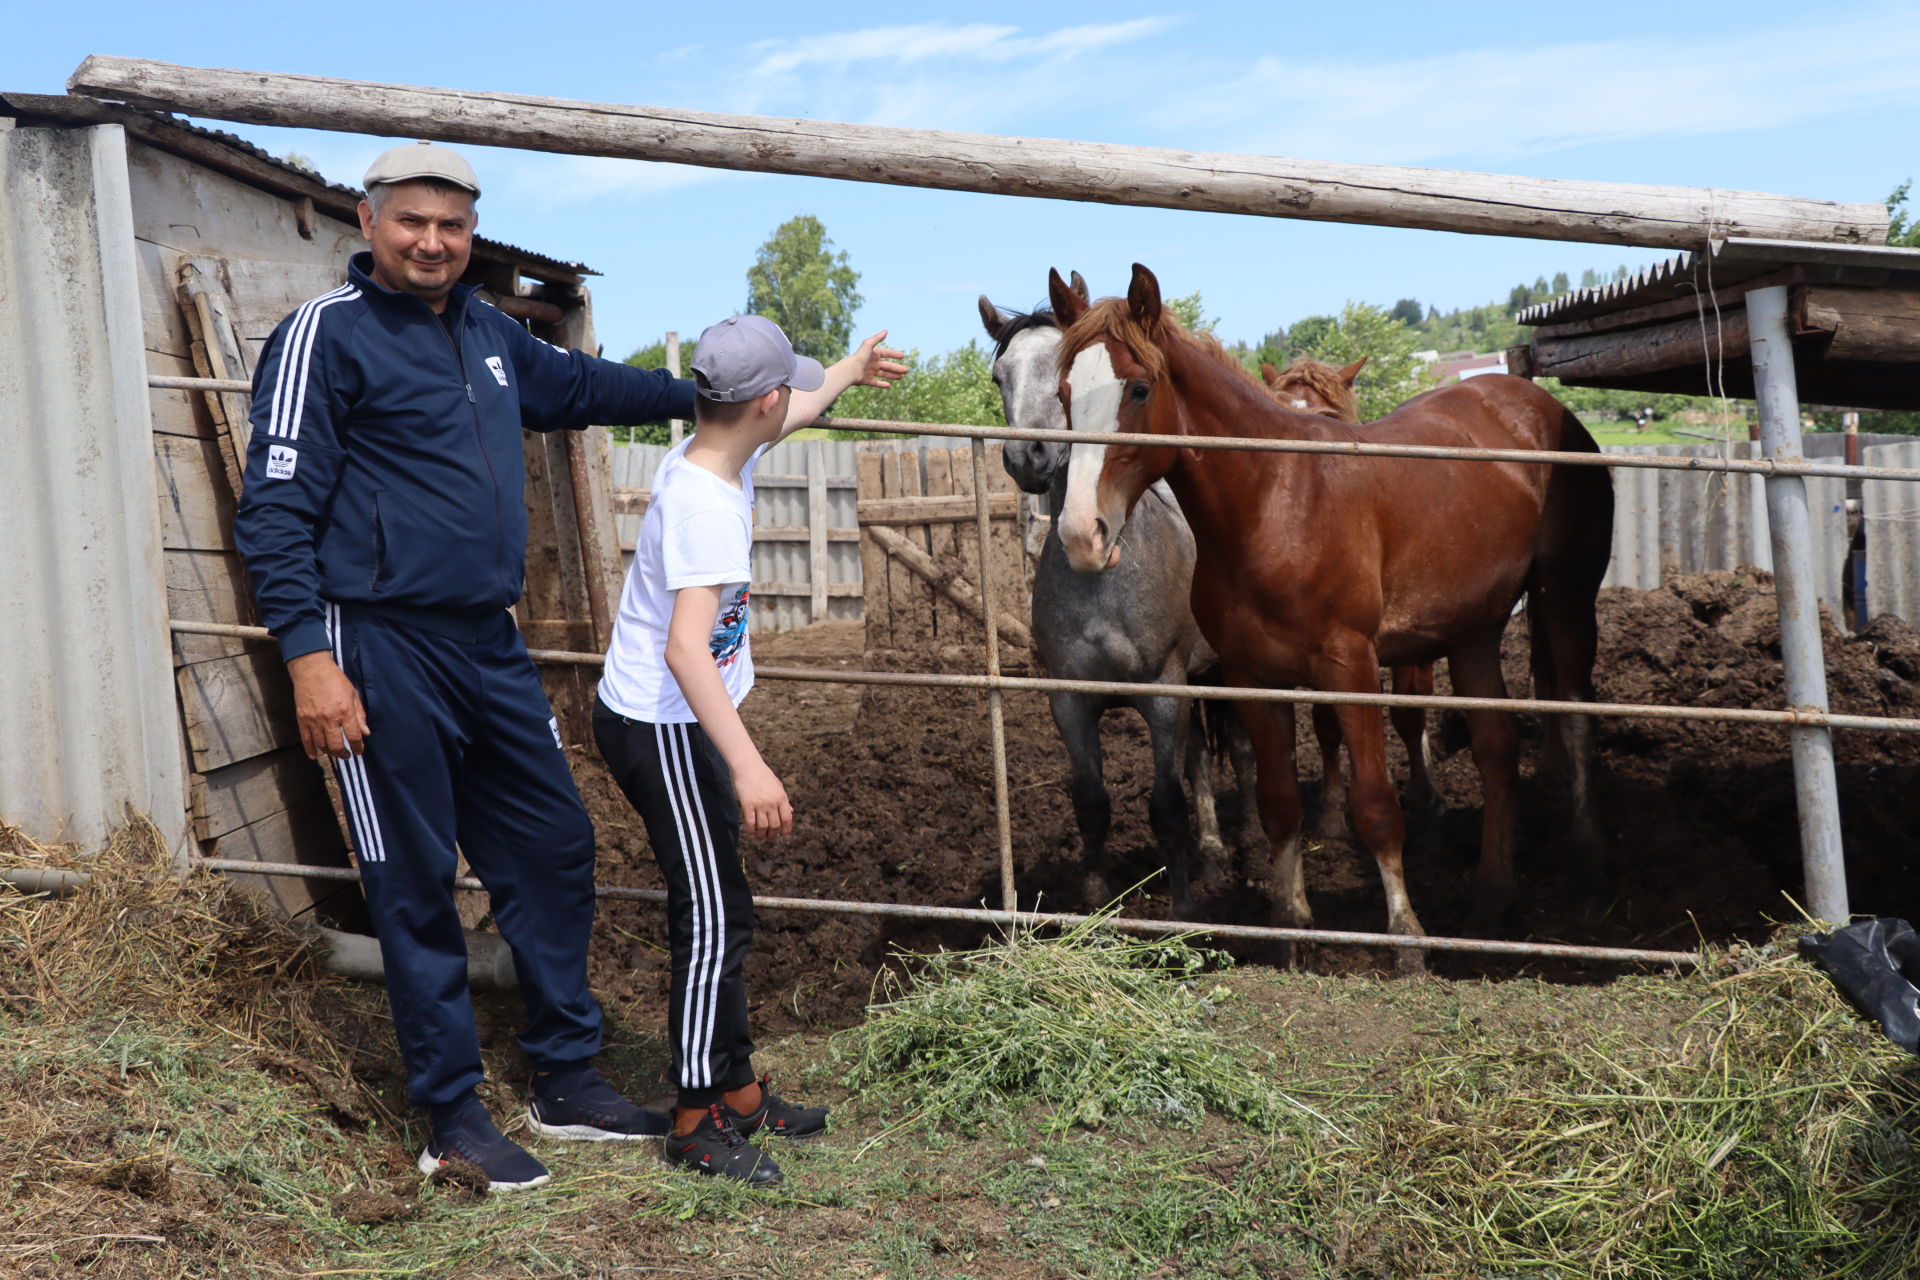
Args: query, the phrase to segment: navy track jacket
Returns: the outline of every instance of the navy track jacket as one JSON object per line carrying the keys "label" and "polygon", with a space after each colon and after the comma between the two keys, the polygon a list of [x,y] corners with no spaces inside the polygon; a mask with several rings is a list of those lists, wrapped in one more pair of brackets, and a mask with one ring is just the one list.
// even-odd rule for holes
{"label": "navy track jacket", "polygon": [[521,433],[694,417],[693,383],[548,345],[459,285],[447,300],[447,324],[418,296],[382,288],[370,278],[371,254],[355,254],[344,286],[300,306],[271,334],[254,375],[249,454],[234,529],[261,615],[287,660],[328,646],[323,602],[354,604],[425,622],[438,615],[469,622],[511,607],[522,593],[527,530]]}

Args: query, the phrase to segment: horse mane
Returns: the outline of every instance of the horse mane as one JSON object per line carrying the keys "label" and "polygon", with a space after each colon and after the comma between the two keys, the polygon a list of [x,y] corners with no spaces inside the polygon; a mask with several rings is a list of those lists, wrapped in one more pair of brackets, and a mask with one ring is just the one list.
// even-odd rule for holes
{"label": "horse mane", "polygon": [[1167,369],[1166,344],[1181,341],[1197,349],[1199,353],[1265,389],[1259,378],[1228,353],[1218,339],[1209,334],[1197,334],[1187,329],[1170,310],[1163,308],[1156,329],[1162,336],[1158,338],[1133,317],[1128,300],[1113,296],[1096,301],[1065,330],[1060,350],[1060,366],[1063,374],[1070,363],[1069,352],[1077,352],[1096,340],[1111,339],[1129,348],[1155,380],[1165,376]]}
{"label": "horse mane", "polygon": [[1349,422],[1359,422],[1357,399],[1351,386],[1341,379],[1339,367],[1305,356],[1298,356],[1280,372],[1275,383],[1266,389],[1277,400],[1286,403],[1289,399],[1281,390],[1287,382],[1300,383],[1315,391],[1330,407],[1307,411]]}
{"label": "horse mane", "polygon": [[1050,307],[1040,307],[1031,312],[1006,311],[1007,319],[998,332],[991,358],[996,359],[1005,352],[1014,337],[1025,331],[1038,328],[1061,328],[1058,318]]}

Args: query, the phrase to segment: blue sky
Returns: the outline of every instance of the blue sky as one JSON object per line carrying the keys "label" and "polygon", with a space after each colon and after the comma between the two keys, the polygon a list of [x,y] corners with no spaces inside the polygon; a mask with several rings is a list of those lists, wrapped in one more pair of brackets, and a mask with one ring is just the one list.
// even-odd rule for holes
{"label": "blue sky", "polygon": [[[86,54],[608,101],[945,129],[1611,181],[1729,187],[1847,201],[1875,201],[1920,169],[1913,125],[1920,89],[1920,4],[1792,3],[1429,4],[980,4],[913,11],[763,4],[511,5],[482,0],[442,9],[201,3],[188,10],[153,3],[33,4],[8,0],[0,49],[0,90],[55,93]],[[1223,337],[1249,339],[1352,299],[1387,304],[1406,296],[1446,309],[1489,301],[1537,275],[1641,265],[1665,255],[1622,248],[1091,205],[470,147],[483,181],[481,234],[588,264],[605,274],[593,284],[599,337],[618,356],[674,328],[690,332],[741,307],[753,251],[788,216],[816,214],[862,275],[861,331],[888,326],[895,342],[938,353],[977,335],[976,295],[1023,308],[1042,299],[1048,266],[1081,269],[1099,294],[1122,290],[1132,260],[1152,265],[1169,294],[1199,290]],[[330,179],[353,184],[389,138],[224,125],[274,152],[301,151]]]}

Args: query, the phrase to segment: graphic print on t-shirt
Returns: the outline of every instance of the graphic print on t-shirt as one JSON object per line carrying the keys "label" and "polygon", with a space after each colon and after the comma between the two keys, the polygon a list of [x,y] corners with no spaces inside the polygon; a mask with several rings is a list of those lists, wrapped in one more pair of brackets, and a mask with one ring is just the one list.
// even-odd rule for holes
{"label": "graphic print on t-shirt", "polygon": [[734,662],[746,636],[750,602],[750,592],[748,584],[739,584],[729,596],[723,597],[722,606],[710,639],[710,649],[717,666],[725,668]]}

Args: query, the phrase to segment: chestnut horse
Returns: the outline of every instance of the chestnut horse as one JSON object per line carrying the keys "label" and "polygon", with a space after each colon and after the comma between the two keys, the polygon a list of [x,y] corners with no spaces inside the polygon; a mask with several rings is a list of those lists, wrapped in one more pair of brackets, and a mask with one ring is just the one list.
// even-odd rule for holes
{"label": "chestnut horse", "polygon": [[[1582,425],[1551,396],[1524,379],[1494,374],[1425,393],[1363,430],[1278,404],[1214,342],[1190,335],[1165,308],[1154,274],[1136,263],[1127,298],[1084,303],[1052,272],[1050,297],[1063,324],[1060,395],[1075,432],[1106,432],[1110,445],[1082,444],[1072,451],[1059,535],[1075,569],[1097,572],[1112,563],[1131,509],[1147,486],[1164,475],[1180,500],[1200,548],[1192,588],[1193,614],[1221,659],[1229,686],[1376,692],[1379,668],[1448,660],[1455,690],[1466,696],[1505,697],[1499,643],[1515,603],[1528,596],[1536,691],[1547,698],[1589,702],[1597,637],[1594,604],[1610,553],[1613,489],[1604,469],[1470,460],[1240,452],[1123,445],[1124,433],[1598,452]],[[1392,933],[1424,933],[1407,895],[1402,860],[1405,823],[1386,770],[1383,718],[1376,707],[1341,704],[1336,710],[1352,760],[1349,820],[1380,866]],[[1300,807],[1291,736],[1265,702],[1245,701],[1241,715],[1254,739],[1262,814],[1274,853],[1274,920],[1298,928],[1312,924],[1301,869]],[[1476,916],[1500,916],[1512,903],[1519,736],[1512,713],[1474,710],[1467,715],[1484,794],[1481,854],[1476,876]],[[1571,767],[1575,844],[1590,878],[1600,871],[1600,843],[1590,799],[1591,734],[1588,716],[1551,716],[1549,721]],[[1425,967],[1418,951],[1402,947],[1397,962],[1404,972]]]}
{"label": "chestnut horse", "polygon": [[[1282,371],[1267,363],[1261,364],[1261,378],[1276,401],[1291,408],[1354,424],[1361,422],[1353,384],[1367,362],[1367,356],[1341,367],[1300,355]],[[1318,703],[1312,709],[1312,722],[1324,766],[1318,832],[1324,837],[1344,834],[1346,786],[1339,759],[1342,740],[1338,717],[1332,708]],[[1443,806],[1431,773],[1431,753],[1424,707],[1393,707],[1388,714],[1407,751],[1409,763],[1408,793],[1412,802],[1436,813]],[[1433,663],[1392,667],[1392,691],[1397,694],[1431,696],[1435,688]]]}

